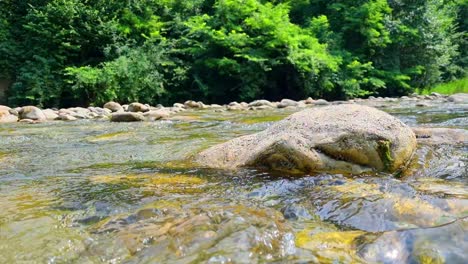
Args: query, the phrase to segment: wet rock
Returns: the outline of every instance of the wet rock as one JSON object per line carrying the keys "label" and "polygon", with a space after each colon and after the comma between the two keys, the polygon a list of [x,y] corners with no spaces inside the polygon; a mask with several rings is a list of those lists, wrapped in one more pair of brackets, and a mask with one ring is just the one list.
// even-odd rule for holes
{"label": "wet rock", "polygon": [[306,229],[296,235],[296,247],[307,249],[313,251],[319,258],[317,262],[320,263],[360,263],[363,261],[356,254],[353,249],[357,246],[359,237],[365,233],[361,231],[341,231],[321,232],[318,230],[310,230]]}
{"label": "wet rock", "polygon": [[223,106],[218,104],[212,104],[208,107],[214,109],[218,109],[223,108]]}
{"label": "wet rock", "polygon": [[0,123],[13,123],[18,121],[18,117],[9,113],[11,112],[6,108],[2,108],[0,105]]}
{"label": "wet rock", "polygon": [[463,129],[439,128],[426,128],[420,127],[422,128],[412,128],[418,140],[418,142],[432,145],[443,144],[463,144],[468,145],[468,131]]}
{"label": "wet rock", "polygon": [[19,120],[20,123],[24,123],[31,124],[37,122],[35,120],[29,119],[23,119]]}
{"label": "wet rock", "polygon": [[148,112],[150,110],[148,106],[140,103],[134,102],[136,103],[131,103],[128,107],[127,111],[130,112]]}
{"label": "wet rock", "polygon": [[185,102],[184,105],[187,108],[196,108],[200,109],[204,108],[204,104],[202,102],[198,102],[191,100],[189,100]]}
{"label": "wet rock", "polygon": [[271,109],[271,107],[266,105],[260,105],[262,106],[249,107],[249,110],[264,110]]}
{"label": "wet rock", "polygon": [[359,255],[369,263],[386,263],[390,264],[409,263],[466,263],[466,234],[466,220],[462,219],[449,224],[429,228],[413,229],[398,231],[386,232],[382,234],[369,235],[366,239],[362,239],[367,242],[359,247]]}
{"label": "wet rock", "polygon": [[312,99],[314,98],[308,97],[305,101],[304,99],[304,103],[307,104],[314,104],[315,100]]}
{"label": "wet rock", "polygon": [[169,110],[165,109],[161,109],[157,110],[154,110],[147,112],[143,114],[149,121],[153,121],[169,117],[171,113]]}
{"label": "wet rock", "polygon": [[46,109],[42,110],[42,111],[46,117],[46,119],[50,121],[55,120],[59,117],[57,113],[54,110],[50,109]]}
{"label": "wet rock", "polygon": [[178,108],[184,109],[187,107],[183,104],[179,103],[174,103],[173,107]]}
{"label": "wet rock", "polygon": [[415,106],[420,107],[428,107],[431,105],[425,102],[420,102],[415,104],[417,105]]}
{"label": "wet rock", "polygon": [[232,102],[227,106],[227,110],[231,111],[244,110],[246,109],[243,105],[237,102]]}
{"label": "wet rock", "polygon": [[106,102],[108,103],[104,104],[103,108],[111,110],[113,112],[123,112],[124,110],[124,109],[119,103],[111,101],[112,102]]}
{"label": "wet rock", "polygon": [[7,106],[1,105],[0,106],[0,112],[2,110],[7,111],[11,110],[11,108]]}
{"label": "wet rock", "polygon": [[454,94],[448,97],[447,99],[449,102],[460,103],[468,103],[468,93],[456,93],[458,94]]}
{"label": "wet rock", "polygon": [[[96,114],[100,116],[106,116],[111,114],[113,112],[110,109],[97,107],[88,107],[88,111],[89,109],[91,112]],[[123,113],[123,109],[122,107],[122,111]]]}
{"label": "wet rock", "polygon": [[145,119],[145,118],[142,114],[138,113],[130,112],[124,112],[122,113],[113,113],[110,120],[113,122],[133,122],[144,121]]}
{"label": "wet rock", "polygon": [[77,118],[71,115],[62,113],[63,114],[59,114],[58,120],[67,121],[76,121],[77,119]]}
{"label": "wet rock", "polygon": [[340,105],[321,108],[308,109],[294,114],[270,127],[262,132],[237,138],[204,151],[196,157],[196,161],[200,164],[207,167],[231,169],[242,167],[264,167],[274,170],[294,171],[299,172],[326,171],[359,172],[375,169],[391,172],[403,167],[411,156],[416,146],[416,139],[412,130],[400,121],[386,113],[370,107],[357,105]]}
{"label": "wet rock", "polygon": [[298,102],[295,101],[290,99],[284,99],[276,106],[279,108],[294,107],[298,105]]}
{"label": "wet rock", "polygon": [[28,119],[40,121],[44,121],[47,120],[47,119],[44,113],[38,108],[34,106],[25,106],[24,108],[23,106],[19,112],[19,115],[20,119]]}
{"label": "wet rock", "polygon": [[328,105],[331,104],[327,101],[323,99],[319,99],[315,101],[314,100],[314,105]]}

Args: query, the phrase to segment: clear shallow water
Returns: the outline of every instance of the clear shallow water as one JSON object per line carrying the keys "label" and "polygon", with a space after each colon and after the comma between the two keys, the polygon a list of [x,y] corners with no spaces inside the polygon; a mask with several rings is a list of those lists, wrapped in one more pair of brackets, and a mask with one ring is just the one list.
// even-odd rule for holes
{"label": "clear shallow water", "polygon": [[[190,157],[202,149],[238,136],[262,130],[298,109],[274,110],[218,113],[213,111],[185,112],[169,121],[124,124],[92,121],[0,125],[0,263],[221,263],[314,263],[466,263],[468,244],[466,233],[468,226],[467,145],[420,145],[409,170],[398,177],[386,174],[353,176],[328,174],[306,175],[286,175],[253,170],[225,171],[202,169],[190,163]],[[378,106],[412,126],[443,127],[468,129],[468,105],[432,102],[432,107],[414,108],[414,102],[396,103],[378,103]]]}

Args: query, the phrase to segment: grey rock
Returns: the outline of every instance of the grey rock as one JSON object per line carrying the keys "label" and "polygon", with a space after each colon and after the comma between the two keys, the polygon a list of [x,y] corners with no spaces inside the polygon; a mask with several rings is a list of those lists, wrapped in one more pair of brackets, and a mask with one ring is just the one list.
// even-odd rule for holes
{"label": "grey rock", "polygon": [[254,107],[267,106],[273,108],[276,106],[269,101],[267,100],[256,100],[248,104],[249,107]]}
{"label": "grey rock", "polygon": [[42,110],[34,106],[23,106],[19,112],[19,115],[20,119],[28,119],[32,120],[43,121],[47,120],[46,116],[45,115],[42,111]]}
{"label": "grey rock", "polygon": [[121,112],[125,111],[124,109],[119,103],[111,101],[112,102],[106,102],[108,103],[104,104],[103,108],[108,109],[112,112]]}
{"label": "grey rock", "polygon": [[201,165],[216,168],[233,169],[241,167],[264,167],[274,170],[299,172],[328,171],[357,173],[370,170],[394,171],[405,165],[416,147],[416,139],[412,130],[396,118],[374,108],[358,105],[339,105],[308,109],[294,114],[270,127],[264,131],[256,134],[244,136],[210,148],[197,155],[195,160]]}
{"label": "grey rock", "polygon": [[43,110],[42,111],[46,117],[46,119],[50,121],[55,120],[60,116],[53,110],[51,109],[45,109]]}
{"label": "grey rock", "polygon": [[457,93],[452,95],[447,98],[449,102],[460,103],[468,103],[468,93]]}
{"label": "grey rock", "polygon": [[319,99],[315,101],[314,104],[315,105],[327,105],[331,104],[327,101],[323,99]]}
{"label": "grey rock", "polygon": [[140,103],[134,102],[136,103],[131,103],[128,107],[127,111],[130,112],[147,112],[151,109],[148,106]]}
{"label": "grey rock", "polygon": [[277,106],[278,108],[295,107],[298,105],[298,102],[290,99],[283,99]]}
{"label": "grey rock", "polygon": [[157,110],[153,110],[145,113],[142,115],[145,116],[147,120],[152,121],[153,121],[169,117],[171,113],[169,110],[165,109],[161,109]]}
{"label": "grey rock", "polygon": [[113,113],[111,116],[111,117],[110,121],[115,122],[133,122],[144,121],[145,119],[145,118],[142,114],[138,113],[130,112],[124,112],[122,113]]}

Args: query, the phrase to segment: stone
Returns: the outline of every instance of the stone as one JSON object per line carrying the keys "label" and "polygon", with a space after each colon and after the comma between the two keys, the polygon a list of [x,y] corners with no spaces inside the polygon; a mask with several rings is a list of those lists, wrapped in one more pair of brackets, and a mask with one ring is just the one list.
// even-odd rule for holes
{"label": "stone", "polygon": [[452,145],[457,144],[468,145],[468,130],[463,129],[441,128],[429,128],[422,127],[418,128],[412,128],[417,138],[418,142],[430,145],[434,145],[445,144]]}
{"label": "stone", "polygon": [[218,104],[212,104],[208,107],[214,109],[219,109],[223,108],[223,106]]}
{"label": "stone", "polygon": [[7,106],[1,105],[0,106],[0,110],[4,110],[8,111],[12,109],[11,108]]}
{"label": "stone", "polygon": [[154,110],[144,113],[143,116],[145,116],[149,121],[153,121],[169,117],[171,113],[169,110],[165,109],[157,109],[159,110]]}
{"label": "stone", "polygon": [[136,103],[131,103],[128,107],[127,111],[130,112],[148,112],[150,110],[148,106],[140,103],[134,102]]}
{"label": "stone", "polygon": [[110,121],[115,122],[133,122],[144,121],[145,119],[145,118],[142,114],[138,113],[130,112],[124,112],[122,113],[113,113],[111,116],[111,117]]}
{"label": "stone", "polygon": [[308,104],[314,104],[315,100],[312,99],[314,98],[309,97],[303,101],[305,102],[303,103]]}
{"label": "stone", "polygon": [[447,98],[449,102],[459,103],[463,103],[468,104],[468,93],[457,93],[452,95]]}
{"label": "stone", "polygon": [[187,108],[201,108],[203,107],[203,103],[199,102],[196,102],[192,100],[189,100],[185,102],[184,105]]}
{"label": "stone", "polygon": [[254,107],[267,106],[273,108],[276,106],[269,101],[267,100],[256,100],[248,104],[249,107]]}
{"label": "stone", "polygon": [[37,122],[35,120],[29,119],[23,119],[19,120],[20,123],[24,123],[31,124]]}
{"label": "stone", "polygon": [[424,102],[420,102],[416,103],[416,106],[419,107],[429,107],[430,105],[428,103]]}
{"label": "stone", "polygon": [[245,108],[242,104],[236,102],[232,102],[227,106],[227,110],[231,111],[246,110],[246,106]]}
{"label": "stone", "polygon": [[42,111],[42,110],[34,106],[25,106],[24,108],[23,106],[19,112],[19,115],[20,119],[28,119],[40,121],[44,121],[48,119],[46,118],[45,114]]}
{"label": "stone", "polygon": [[42,111],[46,117],[47,120],[51,121],[56,120],[59,116],[54,110],[50,109],[46,109],[42,110]]}
{"label": "stone", "polygon": [[174,102],[173,107],[178,108],[184,109],[187,107],[183,104],[179,103],[175,103]]}
{"label": "stone", "polygon": [[290,99],[283,99],[277,106],[278,108],[295,107],[298,105],[298,102],[295,101]]}
{"label": "stone", "polygon": [[314,104],[315,105],[327,105],[331,104],[327,101],[323,99],[319,99],[315,101]]}
{"label": "stone", "polygon": [[367,106],[355,105],[336,105],[319,108],[308,109],[294,114],[259,133],[236,138],[225,143],[214,146],[198,154],[195,159],[200,165],[213,168],[234,169],[241,167],[256,167],[282,171],[306,173],[319,171],[359,173],[372,170],[393,172],[403,167],[407,163],[416,147],[416,138],[412,130],[396,118],[382,111]]}
{"label": "stone", "polygon": [[65,114],[60,114],[58,118],[59,120],[66,121],[76,121],[77,119],[77,118],[71,115]]}
{"label": "stone", "polygon": [[108,103],[104,104],[103,108],[111,110],[111,112],[122,112],[126,111],[124,109],[119,103],[111,101],[112,102],[106,102]]}
{"label": "stone", "polygon": [[13,123],[18,121],[18,117],[14,115],[13,116],[10,112],[11,108],[9,111],[7,108],[2,108],[0,105],[0,123]]}

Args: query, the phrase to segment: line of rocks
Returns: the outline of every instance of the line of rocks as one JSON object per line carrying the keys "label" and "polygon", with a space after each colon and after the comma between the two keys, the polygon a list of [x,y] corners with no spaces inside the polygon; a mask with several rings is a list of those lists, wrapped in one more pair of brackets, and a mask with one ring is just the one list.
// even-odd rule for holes
{"label": "line of rocks", "polygon": [[339,101],[329,102],[323,99],[314,100],[310,97],[304,100],[296,101],[289,99],[284,99],[279,102],[271,102],[267,100],[256,100],[250,103],[242,102],[232,102],[226,105],[210,104],[205,104],[202,102],[190,100],[182,104],[177,102],[171,107],[165,107],[161,105],[153,106],[136,102],[126,105],[122,105],[116,102],[108,102],[102,107],[87,107],[89,108],[78,107],[59,109],[43,109],[33,106],[28,106],[13,108],[0,105],[0,123],[12,123],[17,122],[32,123],[57,120],[66,121],[72,121],[86,119],[108,120],[115,122],[153,121],[167,118],[182,111],[195,110],[211,109],[217,112],[229,111],[262,110],[278,108],[282,109],[287,108],[303,108],[313,106],[323,106],[333,104],[368,104],[375,107],[386,106],[383,103],[406,101],[415,101],[415,106],[422,107],[429,107],[431,101],[461,103],[468,103],[468,94],[464,93],[456,94],[450,96],[442,95],[435,92],[430,95],[419,95],[415,94],[398,98],[369,97],[368,99],[354,99],[346,101]]}

